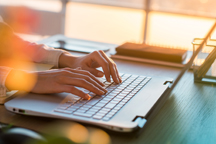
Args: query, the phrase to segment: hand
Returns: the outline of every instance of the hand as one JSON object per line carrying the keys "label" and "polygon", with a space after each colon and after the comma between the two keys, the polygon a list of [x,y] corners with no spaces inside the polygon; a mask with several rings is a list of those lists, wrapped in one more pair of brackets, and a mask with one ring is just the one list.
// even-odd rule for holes
{"label": "hand", "polygon": [[82,87],[96,94],[101,95],[106,94],[107,90],[103,88],[104,84],[101,82],[94,76],[89,72],[83,70],[67,68],[63,68],[65,69],[59,69],[49,70],[35,73],[30,73],[19,70],[12,70],[9,74],[6,80],[6,87],[10,90],[20,90],[29,91],[34,93],[38,93],[42,94],[47,93],[57,93],[66,92],[74,94],[81,97],[85,99],[90,99],[90,96],[82,91],[76,88],[76,86],[78,87]]}
{"label": "hand", "polygon": [[[75,68],[80,67],[84,70],[86,70],[90,72],[95,76],[97,77],[101,77],[105,74],[106,79],[109,83],[111,80],[110,81],[110,76],[112,77],[115,83],[120,83],[122,82],[121,77],[120,77],[118,72],[117,67],[114,61],[109,58],[102,50],[98,50],[100,51],[95,51],[85,56],[76,57],[66,53],[62,54],[59,59],[59,66],[62,67],[66,67]],[[102,67],[104,73],[95,68]]]}

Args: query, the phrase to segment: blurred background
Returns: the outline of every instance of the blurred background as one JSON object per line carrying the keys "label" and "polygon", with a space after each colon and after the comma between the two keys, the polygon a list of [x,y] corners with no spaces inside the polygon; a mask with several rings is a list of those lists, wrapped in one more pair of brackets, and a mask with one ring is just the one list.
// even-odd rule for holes
{"label": "blurred background", "polygon": [[[154,45],[158,45],[176,48],[188,49],[192,49],[191,41],[196,37],[203,38],[215,21],[216,13],[215,4],[216,6],[216,1],[214,0],[163,0],[0,0],[0,14],[7,23],[12,26],[15,31],[27,39],[35,41],[43,37],[58,34],[64,34],[69,37],[116,44],[121,44],[127,41],[132,42],[143,42],[144,38],[147,44]],[[211,37],[216,38],[215,34]]]}

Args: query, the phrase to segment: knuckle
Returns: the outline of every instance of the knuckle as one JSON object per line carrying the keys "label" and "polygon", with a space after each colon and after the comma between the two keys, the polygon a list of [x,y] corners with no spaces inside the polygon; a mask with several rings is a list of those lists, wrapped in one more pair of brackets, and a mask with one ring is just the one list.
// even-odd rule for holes
{"label": "knuckle", "polygon": [[93,54],[95,55],[99,55],[99,51],[94,51]]}
{"label": "knuckle", "polygon": [[66,68],[62,70],[61,73],[63,75],[69,74],[70,73]]}
{"label": "knuckle", "polygon": [[108,68],[109,64],[107,61],[102,62],[104,63],[104,66],[105,64]]}
{"label": "knuckle", "polygon": [[103,53],[103,50],[98,50],[98,52]]}
{"label": "knuckle", "polygon": [[78,91],[78,95],[80,96],[84,96],[84,93],[82,91]]}
{"label": "knuckle", "polygon": [[62,69],[68,71],[71,70],[70,68],[66,67],[67,68],[64,68]]}
{"label": "knuckle", "polygon": [[76,90],[77,90],[73,85],[70,89],[72,92]]}
{"label": "knuckle", "polygon": [[86,85],[87,81],[84,79],[80,79],[80,84],[82,85]]}
{"label": "knuckle", "polygon": [[112,67],[116,67],[116,64],[115,63],[111,63],[111,65]]}
{"label": "knuckle", "polygon": [[89,76],[85,76],[85,80],[90,81],[91,81],[91,78]]}
{"label": "knuckle", "polygon": [[85,71],[85,74],[89,76],[92,74],[88,71]]}

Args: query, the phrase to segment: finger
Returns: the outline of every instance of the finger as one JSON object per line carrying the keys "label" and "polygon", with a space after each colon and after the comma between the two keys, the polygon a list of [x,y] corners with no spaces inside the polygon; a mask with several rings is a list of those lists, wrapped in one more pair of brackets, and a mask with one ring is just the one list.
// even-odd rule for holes
{"label": "finger", "polygon": [[85,69],[95,76],[98,77],[103,77],[104,75],[104,73],[94,68],[86,67],[85,68]]}
{"label": "finger", "polygon": [[109,64],[111,75],[115,83],[120,83],[121,82],[118,72],[117,67],[113,60],[112,60],[101,50],[99,51],[104,58],[109,62]]}
{"label": "finger", "polygon": [[68,68],[63,69],[66,70],[67,70],[74,73],[86,75],[90,77],[92,79],[97,83],[101,85],[101,86],[105,86],[101,81],[97,79],[94,75],[87,71],[83,70],[79,70]]}
{"label": "finger", "polygon": [[90,100],[91,96],[90,96],[82,91],[78,89],[73,86],[69,85],[62,85],[61,88],[63,92],[71,93],[80,97],[84,99]]}
{"label": "finger", "polygon": [[[86,75],[78,74],[74,73],[74,77],[75,77],[79,78],[84,79],[98,88],[106,93],[108,91],[104,88],[90,77]],[[97,80],[98,80],[98,79],[97,78]],[[101,83],[102,83],[102,82],[101,81]]]}
{"label": "finger", "polygon": [[75,86],[81,87],[86,89],[96,94],[101,95],[105,94],[105,91],[104,91],[97,87],[92,83],[91,83],[88,81],[84,79],[80,78],[74,78],[68,77],[64,79],[64,84]]}
{"label": "finger", "polygon": [[115,64],[115,68],[117,76],[120,82],[121,83],[122,83],[122,79],[121,76],[120,76],[116,65]]}
{"label": "finger", "polygon": [[106,79],[108,82],[111,82],[110,77],[110,71],[109,64],[105,58],[99,53],[101,52],[96,51],[92,53],[93,55],[92,59],[95,61],[97,61],[102,68],[104,72]]}

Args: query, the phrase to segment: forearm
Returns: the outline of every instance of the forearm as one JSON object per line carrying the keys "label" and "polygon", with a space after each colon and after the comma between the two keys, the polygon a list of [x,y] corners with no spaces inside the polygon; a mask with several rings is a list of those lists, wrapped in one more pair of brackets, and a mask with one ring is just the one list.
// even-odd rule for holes
{"label": "forearm", "polygon": [[59,62],[59,58],[60,56],[63,52],[62,50],[58,50],[44,45],[37,45],[39,44],[29,42],[24,40],[15,34],[11,28],[6,23],[2,22],[0,22],[0,51],[1,61],[13,60],[14,59],[22,60],[26,60],[38,63],[42,63],[54,65],[54,67],[58,67]]}
{"label": "forearm", "polygon": [[6,94],[7,89],[5,84],[6,80],[6,79],[8,75],[12,69],[12,68],[0,66],[0,97],[3,96],[7,95]]}

